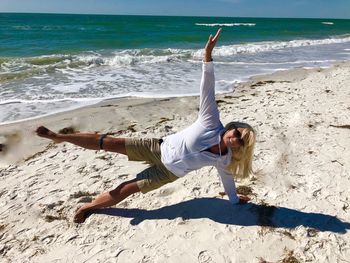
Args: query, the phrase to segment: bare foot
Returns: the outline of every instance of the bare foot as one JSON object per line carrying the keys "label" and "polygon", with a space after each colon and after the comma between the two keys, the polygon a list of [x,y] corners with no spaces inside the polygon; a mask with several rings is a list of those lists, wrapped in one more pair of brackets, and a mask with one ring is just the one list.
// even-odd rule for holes
{"label": "bare foot", "polygon": [[49,139],[53,140],[56,143],[61,143],[63,140],[59,138],[59,136],[55,133],[43,126],[41,126],[37,128],[36,132],[38,136]]}

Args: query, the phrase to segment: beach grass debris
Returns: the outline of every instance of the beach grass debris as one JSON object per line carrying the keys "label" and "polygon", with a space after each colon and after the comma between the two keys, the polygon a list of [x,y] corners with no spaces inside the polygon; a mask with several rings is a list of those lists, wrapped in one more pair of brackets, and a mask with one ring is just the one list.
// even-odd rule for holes
{"label": "beach grass debris", "polygon": [[135,122],[134,124],[129,125],[126,130],[128,131],[135,132],[136,132],[135,126],[136,126]]}
{"label": "beach grass debris", "polygon": [[313,237],[317,236],[317,235],[319,232],[319,230],[313,228],[309,228],[308,230],[307,228],[307,237]]}
{"label": "beach grass debris", "polygon": [[69,222],[69,220],[64,212],[65,207],[63,207],[57,210],[56,211],[57,215],[55,215],[49,214],[45,215],[44,220],[47,222],[52,222],[56,220],[63,220]]}
{"label": "beach grass debris", "polygon": [[174,120],[174,118],[171,119],[166,117],[161,117],[159,121],[156,123],[159,124],[169,121]]}
{"label": "beach grass debris", "polygon": [[45,221],[50,223],[51,222],[55,221],[56,220],[64,220],[68,221],[68,218],[60,214],[61,215],[56,216],[52,215],[46,215],[44,218]]}
{"label": "beach grass debris", "polygon": [[300,263],[300,261],[294,256],[294,252],[292,251],[288,251],[286,256],[279,262],[284,263]]}
{"label": "beach grass debris", "polygon": [[218,105],[223,104],[233,104],[233,102],[229,102],[224,100],[219,100],[221,99],[217,100],[216,101],[216,102]]}
{"label": "beach grass debris", "polygon": [[342,207],[342,210],[346,212],[349,207],[349,203],[347,201],[341,200],[340,201],[344,203]]}
{"label": "beach grass debris", "polygon": [[290,184],[289,187],[290,189],[294,190],[298,188],[298,187],[292,184]]}
{"label": "beach grass debris", "polygon": [[267,80],[263,81],[259,81],[252,84],[251,87],[255,87],[262,86],[267,84],[280,83],[291,83],[291,81],[280,81],[270,80]]}
{"label": "beach grass debris", "polygon": [[[138,123],[134,123],[130,125],[125,129],[122,129],[115,132],[111,132],[105,133],[110,136],[114,136],[124,134],[130,132],[137,132],[137,129],[136,131],[135,127],[137,124]],[[97,131],[96,133],[98,133]]]}
{"label": "beach grass debris", "polygon": [[226,192],[219,192],[219,196],[222,198],[224,198],[224,197],[226,194]]}
{"label": "beach grass debris", "polygon": [[294,240],[295,240],[295,238],[289,231],[285,230],[283,231],[279,231],[279,233],[280,233],[285,236],[286,236],[291,239]]}
{"label": "beach grass debris", "polygon": [[266,84],[271,84],[276,82],[272,80],[268,80],[266,81],[259,81],[252,84],[251,87],[255,87],[262,86]]}
{"label": "beach grass debris", "polygon": [[335,162],[341,165],[342,166],[343,166],[345,165],[337,160],[331,160],[332,163],[336,163]]}
{"label": "beach grass debris", "polygon": [[237,189],[237,193],[243,195],[254,195],[252,188],[250,186],[240,185],[242,186],[238,186]]}
{"label": "beach grass debris", "polygon": [[38,255],[42,255],[46,253],[46,250],[44,248],[38,247],[36,248],[35,249],[35,250],[33,254],[28,257],[30,260],[33,256],[34,257]]}
{"label": "beach grass debris", "polygon": [[258,263],[273,263],[269,261],[268,261],[261,257],[257,258],[259,260]]}
{"label": "beach grass debris", "polygon": [[262,237],[269,233],[275,232],[275,229],[273,227],[269,226],[261,226],[260,230],[257,232],[260,237]]}
{"label": "beach grass debris", "polygon": [[88,203],[92,202],[93,198],[90,196],[84,196],[78,199],[80,200],[76,201],[79,203]]}
{"label": "beach grass debris", "polygon": [[72,127],[74,126],[68,126],[70,127],[66,127],[59,130],[58,133],[63,134],[73,134],[77,132],[76,128]]}
{"label": "beach grass debris", "polygon": [[314,196],[312,197],[316,197],[319,196],[322,190],[322,188],[320,188],[315,190],[314,190],[312,195]]}
{"label": "beach grass debris", "polygon": [[346,129],[350,129],[350,125],[349,124],[343,125],[331,125],[333,124],[329,125],[330,127],[339,128]]}
{"label": "beach grass debris", "polygon": [[94,196],[98,194],[94,192],[92,193],[85,191],[79,191],[77,192],[76,192],[70,195],[70,198],[78,198],[88,196]]}
{"label": "beach grass debris", "polygon": [[117,107],[120,105],[116,104],[109,104],[105,105],[101,105],[100,107]]}
{"label": "beach grass debris", "polygon": [[[246,186],[242,185],[240,186],[238,186],[237,189],[236,188],[238,194],[243,195],[247,195],[245,196],[252,195],[256,196],[256,194],[255,194],[250,186]],[[226,192],[219,192],[219,195],[222,199],[226,194],[227,196]]]}

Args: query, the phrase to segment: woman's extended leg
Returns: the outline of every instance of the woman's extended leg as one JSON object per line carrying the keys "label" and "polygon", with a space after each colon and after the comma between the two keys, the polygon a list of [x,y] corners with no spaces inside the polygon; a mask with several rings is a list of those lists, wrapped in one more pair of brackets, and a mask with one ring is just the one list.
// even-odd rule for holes
{"label": "woman's extended leg", "polygon": [[135,193],[140,191],[140,190],[136,183],[137,179],[133,179],[135,180],[128,181],[121,184],[118,187],[111,191],[103,193],[99,195],[90,203],[84,205],[78,209],[74,217],[74,223],[82,223],[85,221],[87,212],[88,212],[94,209],[103,208],[113,206],[117,204],[129,196]]}
{"label": "woman's extended leg", "polygon": [[[68,142],[74,144],[87,149],[96,150],[100,150],[100,141],[101,135],[94,133],[84,133],[64,134],[60,134],[53,132],[45,127],[41,126],[36,130],[38,136],[53,140],[55,143]],[[126,156],[125,142],[125,138],[115,138],[107,136],[103,140],[103,150],[125,154]]]}

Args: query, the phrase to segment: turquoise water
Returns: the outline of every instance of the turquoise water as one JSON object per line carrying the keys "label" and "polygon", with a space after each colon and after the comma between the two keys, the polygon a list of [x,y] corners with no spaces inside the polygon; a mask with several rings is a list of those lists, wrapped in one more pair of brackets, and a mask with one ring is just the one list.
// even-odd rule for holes
{"label": "turquoise water", "polygon": [[202,49],[210,33],[214,34],[219,27],[224,28],[214,56],[216,62],[217,92],[230,92],[240,82],[254,75],[298,67],[326,67],[339,60],[350,60],[350,20],[316,19],[223,18],[219,17],[171,17],[137,16],[69,15],[43,14],[0,14],[0,123],[35,117],[45,114],[79,107],[112,97],[138,96],[145,97],[198,95]]}
{"label": "turquoise water", "polygon": [[76,15],[33,14],[0,14],[0,34],[2,38],[0,45],[0,57],[27,57],[54,54],[69,54],[87,51],[125,49],[164,48],[198,48],[202,47],[204,39],[220,25],[225,29],[220,41],[220,45],[227,45],[267,41],[286,41],[300,39],[322,39],[349,34],[350,20],[310,19],[277,19],[255,18],[177,17],[131,16]]}

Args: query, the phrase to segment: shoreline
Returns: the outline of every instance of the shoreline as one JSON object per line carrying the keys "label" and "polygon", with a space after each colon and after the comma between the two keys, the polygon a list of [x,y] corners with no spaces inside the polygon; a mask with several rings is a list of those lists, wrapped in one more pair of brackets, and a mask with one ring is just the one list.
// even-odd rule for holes
{"label": "shoreline", "polygon": [[215,169],[207,167],[189,174],[170,184],[144,195],[137,194],[112,208],[101,210],[89,217],[83,225],[77,225],[72,222],[74,211],[84,203],[92,200],[99,193],[113,189],[122,182],[133,179],[138,172],[148,166],[142,163],[130,162],[122,155],[101,151],[89,151],[64,142],[56,145],[34,135],[37,125],[45,125],[56,131],[72,125],[79,131],[115,132],[117,136],[132,137],[161,137],[181,130],[197,119],[198,97],[184,97],[164,99],[138,99],[114,100],[97,105],[35,120],[0,127],[0,133],[10,146],[5,153],[0,153],[0,177],[3,182],[0,186],[1,205],[0,210],[0,254],[5,262],[22,262],[26,261],[45,262],[54,260],[58,262],[93,262],[98,261],[139,262],[143,261],[158,262],[257,262],[329,262],[346,261],[350,256],[350,222],[349,211],[350,166],[349,113],[350,81],[349,77],[350,61],[325,69],[299,69],[257,77],[240,86],[232,93],[217,96],[222,123],[237,120],[248,122],[256,129],[258,134],[253,164],[254,174],[249,180],[237,182],[239,191],[246,191],[252,200],[248,205],[234,206],[228,204],[227,197],[219,195],[223,190]]}
{"label": "shoreline", "polygon": [[[81,106],[72,106],[71,109],[54,111],[53,112],[33,117],[11,121],[5,121],[0,124],[0,128],[4,126],[9,126],[41,119],[50,118],[51,116],[55,116],[87,108],[105,104],[108,101],[131,100],[150,100],[154,99],[158,100],[167,99],[173,99],[187,97],[198,97],[199,94],[195,95],[191,94],[185,94],[181,95],[170,96],[164,95],[158,97],[146,96],[125,96],[106,98],[88,98],[88,100],[95,100],[99,102],[97,102]],[[238,82],[232,90],[230,91],[218,93],[217,96],[223,96],[231,93],[239,87],[245,86],[250,83],[256,80],[267,78],[270,76],[274,77],[280,75],[285,76],[284,72],[289,72],[295,75],[294,71],[298,72],[307,71],[311,71],[321,69],[326,69],[331,68],[338,65],[345,64],[350,62],[350,60],[341,60],[332,62],[329,66],[321,67],[318,66],[314,67],[290,68],[291,69],[278,69],[271,73],[263,73],[249,77],[249,78]]]}
{"label": "shoreline", "polygon": [[[200,95],[194,95],[188,94],[190,95],[166,96],[166,95],[159,97],[126,96],[102,99],[98,102],[75,108],[64,111],[60,111],[34,117],[12,121],[6,121],[0,124],[0,129],[3,127],[16,125],[22,123],[33,122],[37,120],[50,118],[51,117],[55,117],[58,115],[63,115],[82,110],[86,109],[86,108],[103,106],[109,102],[113,103],[117,103],[124,100],[132,103],[139,100],[147,101],[158,100],[163,100],[165,99],[170,100],[188,97],[197,97]],[[275,72],[264,74],[260,74],[249,77],[248,79],[238,83],[236,87],[232,91],[228,91],[223,93],[216,94],[217,97],[224,96],[233,93],[237,88],[241,88],[249,85],[259,81],[263,81],[266,79],[270,78],[274,79],[275,78],[279,79],[284,77],[285,79],[290,73],[294,76],[298,75],[299,79],[301,76],[299,75],[305,76],[311,72],[316,70],[324,70],[350,63],[350,60],[342,60],[334,62],[329,66],[325,67],[299,68],[276,70]]]}

